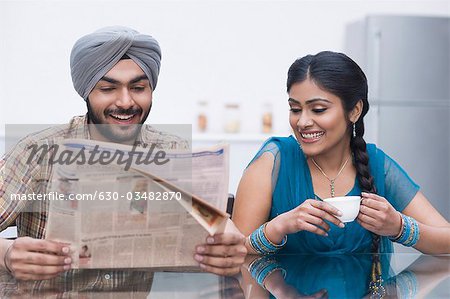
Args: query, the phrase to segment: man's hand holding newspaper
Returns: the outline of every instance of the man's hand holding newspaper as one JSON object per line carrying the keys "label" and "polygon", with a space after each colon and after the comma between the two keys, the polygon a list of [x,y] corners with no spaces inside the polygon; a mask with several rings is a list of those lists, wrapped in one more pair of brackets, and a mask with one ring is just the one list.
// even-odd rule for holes
{"label": "man's hand holding newspaper", "polygon": [[224,233],[214,235],[207,237],[206,244],[203,244],[196,247],[196,253],[194,259],[200,263],[200,267],[206,271],[222,275],[233,275],[238,273],[247,253],[247,250],[245,246],[245,236],[237,229],[232,221],[229,218]]}

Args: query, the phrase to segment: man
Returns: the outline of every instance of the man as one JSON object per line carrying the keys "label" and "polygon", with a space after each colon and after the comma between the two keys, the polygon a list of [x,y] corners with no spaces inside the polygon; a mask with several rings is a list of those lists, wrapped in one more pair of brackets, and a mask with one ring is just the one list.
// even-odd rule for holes
{"label": "man", "polygon": [[[45,193],[51,173],[51,164],[46,160],[38,165],[35,160],[26,162],[28,157],[24,152],[30,145],[37,144],[53,145],[60,138],[84,138],[129,144],[155,144],[158,149],[187,149],[188,143],[175,136],[157,131],[146,125],[141,126],[146,120],[152,105],[152,93],[156,86],[160,67],[161,53],[159,45],[154,38],[125,27],[107,27],[83,37],[76,42],[72,50],[70,62],[72,79],[75,89],[86,102],[88,115],[73,118],[69,124],[51,128],[27,137],[22,141],[0,161],[0,232],[15,222],[18,228],[19,237],[15,240],[0,239],[0,266],[11,272],[17,279],[34,280],[48,279],[70,269],[72,262],[69,251],[69,244],[65,244],[44,240],[47,217],[46,204],[41,201],[23,202],[9,200],[11,194],[38,193]],[[219,274],[233,274],[238,272],[246,254],[243,236],[230,221],[226,233],[208,237],[205,243],[198,246],[194,258],[204,270]]]}

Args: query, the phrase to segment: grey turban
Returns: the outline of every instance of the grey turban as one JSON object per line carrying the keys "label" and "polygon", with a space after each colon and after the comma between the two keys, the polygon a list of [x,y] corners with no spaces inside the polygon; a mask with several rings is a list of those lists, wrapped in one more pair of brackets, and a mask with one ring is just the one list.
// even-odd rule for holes
{"label": "grey turban", "polygon": [[161,56],[161,50],[157,41],[151,36],[142,34],[130,28],[118,26],[104,28],[82,37],[76,42],[72,50],[70,60],[71,73],[73,84],[75,89],[82,98],[86,100],[91,91],[97,83],[125,54],[139,65],[149,79],[153,91],[156,86],[160,68]]}

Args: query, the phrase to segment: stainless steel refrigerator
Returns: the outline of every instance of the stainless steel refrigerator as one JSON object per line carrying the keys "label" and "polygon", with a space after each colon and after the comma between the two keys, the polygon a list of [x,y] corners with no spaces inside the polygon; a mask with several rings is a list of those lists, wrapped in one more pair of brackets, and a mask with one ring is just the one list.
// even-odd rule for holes
{"label": "stainless steel refrigerator", "polygon": [[360,64],[368,77],[369,87],[369,99],[371,106],[366,122],[366,140],[375,143],[398,162],[421,187],[422,191],[438,211],[450,221],[450,18],[442,17],[398,16],[373,15],[347,25],[345,46],[347,54]]}

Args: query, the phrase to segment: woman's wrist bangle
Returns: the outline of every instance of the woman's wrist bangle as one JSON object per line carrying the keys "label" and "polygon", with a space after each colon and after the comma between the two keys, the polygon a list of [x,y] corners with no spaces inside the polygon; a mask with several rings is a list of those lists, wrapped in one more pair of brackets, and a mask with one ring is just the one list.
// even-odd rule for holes
{"label": "woman's wrist bangle", "polygon": [[404,223],[402,215],[399,211],[398,214],[400,218],[401,222],[400,225],[401,223],[400,231],[396,236],[391,238],[391,239],[395,240],[399,239],[402,234],[404,229],[403,228]]}
{"label": "woman's wrist bangle", "polygon": [[396,284],[400,299],[401,298],[414,298],[417,296],[418,288],[419,290],[418,282],[417,278],[414,272],[409,271],[406,271],[402,272],[396,276]]}
{"label": "woman's wrist bangle", "polygon": [[267,224],[268,224],[267,221],[264,225],[263,230],[262,230],[264,238],[270,243],[270,245],[274,247],[279,249],[283,247],[286,243],[287,239],[287,236],[285,235],[282,240],[280,244],[276,244],[271,241],[267,236],[266,232]]}
{"label": "woman's wrist bangle", "polygon": [[418,241],[420,237],[420,231],[418,223],[414,218],[401,214],[402,220],[402,230],[400,236],[396,237],[397,238],[390,237],[388,238],[392,241],[397,242],[405,246],[411,247],[415,245]]}
{"label": "woman's wrist bangle", "polygon": [[263,255],[272,254],[276,252],[280,249],[284,247],[287,241],[287,236],[285,236],[280,244],[275,244],[267,238],[265,232],[265,228],[267,223],[264,223],[257,229],[248,237],[248,241],[251,248],[256,252]]}
{"label": "woman's wrist bangle", "polygon": [[270,257],[264,256],[266,257],[260,257],[256,259],[250,263],[248,270],[251,275],[256,281],[260,285],[265,289],[265,282],[268,277],[273,273],[278,270],[280,270],[284,278],[286,277],[286,270],[281,267],[276,260]]}
{"label": "woman's wrist bangle", "polygon": [[281,271],[281,273],[284,279],[286,278],[286,270],[280,267],[274,267],[268,271],[267,272],[262,279],[263,280],[259,283],[264,289],[268,290],[267,289],[265,285],[266,279],[273,273],[277,271]]}

